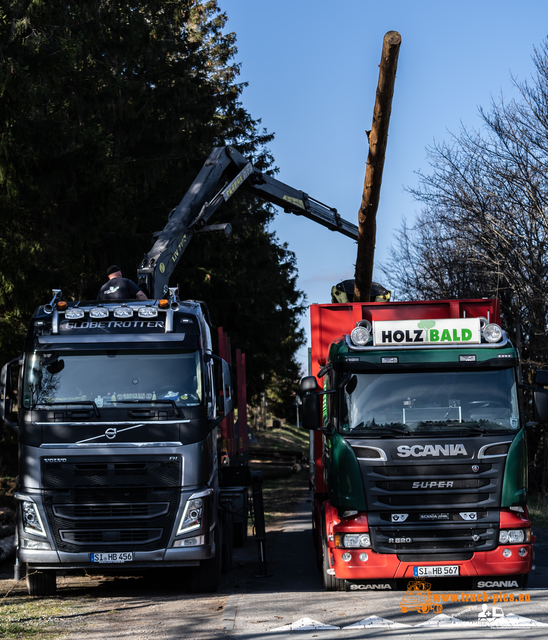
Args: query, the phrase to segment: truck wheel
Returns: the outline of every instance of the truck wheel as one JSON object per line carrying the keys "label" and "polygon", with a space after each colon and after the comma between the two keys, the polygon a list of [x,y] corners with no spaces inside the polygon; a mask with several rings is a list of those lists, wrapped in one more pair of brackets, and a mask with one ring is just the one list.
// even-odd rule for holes
{"label": "truck wheel", "polygon": [[345,591],[345,581],[329,574],[327,571],[330,567],[329,566],[329,552],[325,538],[322,535],[323,561],[323,578],[324,586],[326,591]]}
{"label": "truck wheel", "polygon": [[191,578],[191,590],[198,593],[203,592],[211,593],[217,591],[220,583],[222,562],[222,537],[221,524],[218,518],[214,529],[215,555],[213,558],[201,561],[199,566],[192,567]]}
{"label": "truck wheel", "polygon": [[56,573],[54,570],[42,571],[30,569],[27,568],[26,582],[28,594],[32,596],[48,596],[55,595],[56,591]]}
{"label": "truck wheel", "polygon": [[223,535],[222,550],[222,573],[227,573],[232,568],[234,537],[234,525],[232,512],[224,511],[223,514],[223,526],[222,531]]}

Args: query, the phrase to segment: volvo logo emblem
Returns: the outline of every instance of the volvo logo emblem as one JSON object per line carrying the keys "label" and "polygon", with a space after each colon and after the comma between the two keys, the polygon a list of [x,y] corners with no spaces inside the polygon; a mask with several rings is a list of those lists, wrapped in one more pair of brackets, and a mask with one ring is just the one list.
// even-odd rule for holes
{"label": "volvo logo emblem", "polygon": [[478,472],[480,468],[479,465],[473,465],[472,468],[473,472]]}
{"label": "volvo logo emblem", "polygon": [[116,437],[117,433],[117,432],[116,428],[112,427],[110,428],[108,428],[105,432],[105,436],[109,439],[113,439]]}

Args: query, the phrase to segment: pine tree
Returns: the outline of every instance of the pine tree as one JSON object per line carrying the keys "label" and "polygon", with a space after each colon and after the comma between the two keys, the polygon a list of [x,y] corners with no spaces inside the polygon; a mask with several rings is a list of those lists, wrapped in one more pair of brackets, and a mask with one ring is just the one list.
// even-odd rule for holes
{"label": "pine tree", "polygon": [[[61,288],[66,299],[93,299],[104,279],[106,266],[119,263],[130,278],[150,245],[153,232],[164,227],[169,211],[179,202],[213,146],[232,144],[266,171],[273,163],[266,146],[272,138],[242,106],[234,34],[224,34],[226,16],[219,11],[216,0],[135,0],[127,2],[91,0],[74,3],[54,3],[47,0],[7,1],[0,15],[0,114],[3,132],[0,138],[0,205],[4,224],[0,232],[0,355],[4,362],[21,350],[25,324],[36,306],[50,299],[50,288]],[[295,258],[267,229],[274,212],[251,197],[244,197],[226,209],[226,219],[234,225],[231,239],[202,235],[194,240],[173,279],[180,282],[182,296],[204,299],[210,306],[214,320],[233,335],[233,342],[248,352],[250,386],[257,394],[262,379],[285,374],[302,339],[296,323],[304,300],[295,288]]]}

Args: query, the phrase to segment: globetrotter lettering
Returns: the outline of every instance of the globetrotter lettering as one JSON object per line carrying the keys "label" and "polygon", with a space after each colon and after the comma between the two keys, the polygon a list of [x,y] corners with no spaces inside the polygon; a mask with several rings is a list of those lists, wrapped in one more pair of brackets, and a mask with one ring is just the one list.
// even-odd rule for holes
{"label": "globetrotter lettering", "polygon": [[445,445],[437,444],[429,445],[402,445],[397,447],[397,455],[400,457],[407,457],[411,456],[415,457],[436,456],[434,457],[445,456],[455,456],[460,455],[467,456],[468,454],[463,444],[449,444]]}
{"label": "globetrotter lettering", "polygon": [[164,321],[158,320],[156,321],[100,321],[96,322],[92,321],[74,322],[66,322],[62,324],[62,328],[71,329],[91,329],[124,328],[164,328]]}

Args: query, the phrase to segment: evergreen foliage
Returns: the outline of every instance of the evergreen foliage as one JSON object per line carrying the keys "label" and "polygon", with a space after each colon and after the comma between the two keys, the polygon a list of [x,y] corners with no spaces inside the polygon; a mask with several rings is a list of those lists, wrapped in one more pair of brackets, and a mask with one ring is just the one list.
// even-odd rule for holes
{"label": "evergreen foliage", "polygon": [[[3,363],[21,351],[26,323],[36,307],[51,299],[51,288],[61,288],[66,299],[94,299],[110,264],[120,264],[126,277],[134,278],[139,261],[152,245],[152,233],[164,227],[169,211],[177,205],[213,147],[231,144],[265,171],[273,164],[266,146],[272,138],[242,106],[234,34],[224,33],[226,16],[218,10],[216,0],[82,0],[76,3],[41,0],[6,0],[0,10],[0,204],[3,224],[0,233],[0,357]],[[194,238],[171,282],[181,286],[181,296],[207,301],[214,323],[223,325],[234,345],[246,352],[251,395],[257,395],[263,384],[278,376],[299,376],[294,353],[303,340],[297,321],[303,309],[303,295],[295,288],[295,258],[268,230],[273,210],[249,196],[236,198],[217,215],[234,226],[233,237],[202,233]]]}

